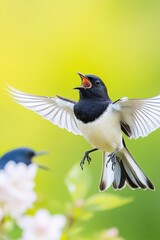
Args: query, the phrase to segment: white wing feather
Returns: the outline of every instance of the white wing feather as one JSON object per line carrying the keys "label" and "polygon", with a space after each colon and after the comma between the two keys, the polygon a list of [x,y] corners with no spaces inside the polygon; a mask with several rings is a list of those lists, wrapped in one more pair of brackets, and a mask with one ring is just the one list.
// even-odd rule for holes
{"label": "white wing feather", "polygon": [[19,91],[14,88],[10,86],[8,86],[9,88],[8,92],[9,92],[15,101],[25,107],[32,110],[40,115],[46,119],[57,125],[61,128],[64,128],[73,133],[77,135],[81,135],[81,134],[77,126],[74,114],[73,109],[75,102],[72,101],[64,98],[58,97],[53,98],[51,97],[42,96],[38,96]]}
{"label": "white wing feather", "polygon": [[126,123],[129,127],[131,132],[130,135],[131,139],[132,137],[136,139],[141,136],[141,137],[145,137],[145,136],[159,128],[160,128],[160,95],[157,96],[152,98],[142,99],[133,99],[123,98],[117,101],[112,105],[114,110],[118,112],[119,112],[121,121],[125,125]]}

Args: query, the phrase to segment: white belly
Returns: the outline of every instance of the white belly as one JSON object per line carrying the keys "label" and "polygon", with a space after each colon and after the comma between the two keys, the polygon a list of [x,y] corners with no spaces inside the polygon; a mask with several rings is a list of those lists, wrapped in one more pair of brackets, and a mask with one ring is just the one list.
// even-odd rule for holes
{"label": "white belly", "polygon": [[89,123],[86,124],[79,120],[77,120],[77,124],[82,134],[87,140],[91,145],[97,148],[106,152],[111,153],[117,149],[119,149],[119,150],[123,148],[122,143],[122,135],[121,131],[119,115],[115,112],[113,110],[111,106],[109,106],[107,110],[103,115],[93,122]]}

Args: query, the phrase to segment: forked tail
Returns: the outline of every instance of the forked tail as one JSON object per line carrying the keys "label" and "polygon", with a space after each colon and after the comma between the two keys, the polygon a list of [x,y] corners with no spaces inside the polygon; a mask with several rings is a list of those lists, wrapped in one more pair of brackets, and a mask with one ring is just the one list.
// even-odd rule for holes
{"label": "forked tail", "polygon": [[116,154],[116,164],[114,169],[111,161],[108,162],[109,158],[105,152],[103,152],[103,164],[102,175],[99,188],[101,192],[107,189],[113,184],[113,188],[116,189],[121,189],[125,187],[126,183],[128,184],[130,188],[134,189],[139,188],[145,189],[150,188],[148,189],[154,190],[154,186],[141,169],[137,164],[126,147],[123,148],[123,149]]}

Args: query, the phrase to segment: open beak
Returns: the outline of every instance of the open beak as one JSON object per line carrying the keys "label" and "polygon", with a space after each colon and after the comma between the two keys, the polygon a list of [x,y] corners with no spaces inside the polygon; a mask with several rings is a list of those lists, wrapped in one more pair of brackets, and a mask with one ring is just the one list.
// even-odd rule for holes
{"label": "open beak", "polygon": [[35,156],[39,156],[43,155],[48,154],[48,151],[44,150],[45,151],[40,151],[35,153]]}
{"label": "open beak", "polygon": [[92,86],[92,84],[88,78],[83,74],[79,72],[78,73],[78,74],[80,77],[82,81],[82,85],[78,87],[73,88],[76,89],[83,89],[81,88],[86,89],[90,89]]}
{"label": "open beak", "polygon": [[[38,156],[44,155],[49,153],[47,152],[49,151],[40,151],[35,153],[35,157]],[[40,164],[37,164],[38,167],[45,170],[50,170],[48,167]]]}
{"label": "open beak", "polygon": [[50,168],[46,166],[39,164],[37,164],[38,168],[40,168],[44,170],[48,170],[46,171],[50,170]]}

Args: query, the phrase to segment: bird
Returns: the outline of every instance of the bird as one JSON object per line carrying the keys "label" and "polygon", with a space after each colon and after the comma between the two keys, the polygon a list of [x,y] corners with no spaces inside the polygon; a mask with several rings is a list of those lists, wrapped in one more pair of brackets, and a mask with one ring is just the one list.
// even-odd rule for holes
{"label": "bird", "polygon": [[[14,161],[16,163],[23,163],[28,166],[29,165],[33,162],[32,159],[34,157],[42,155],[48,152],[44,151],[41,151],[37,152],[30,148],[24,147],[19,147],[21,148],[16,148],[9,151],[4,154],[0,159],[0,170],[4,169],[7,163],[11,161]],[[38,164],[37,163],[38,167],[48,170],[46,169],[49,169],[45,166]]]}
{"label": "bird", "polygon": [[99,188],[100,191],[107,190],[111,185],[115,190],[122,189],[127,185],[132,189],[147,189],[154,190],[155,188],[153,184],[138,165],[129,151],[125,143],[123,134],[125,135],[130,139],[134,138],[135,139],[146,136],[160,127],[160,95],[153,97],[141,99],[137,98],[130,99],[127,97],[123,97],[115,101],[112,101],[109,96],[107,88],[101,78],[92,74],[84,74],[77,72],[81,79],[81,85],[73,89],[80,91],[79,92],[79,100],[75,101],[62,97],[58,95],[54,97],[33,95],[18,90],[8,85],[8,91],[14,100],[16,102],[27,108],[32,110],[44,118],[76,135],[80,135],[86,139],[91,145],[93,148],[90,150],[85,152],[80,164],[82,170],[86,159],[90,164],[91,160],[90,153],[99,150],[102,152],[102,171],[100,179]]}

